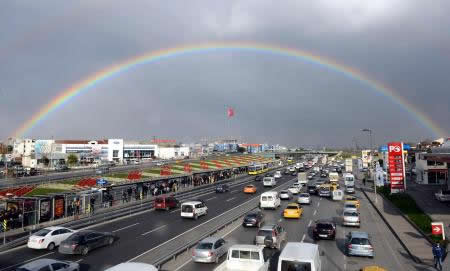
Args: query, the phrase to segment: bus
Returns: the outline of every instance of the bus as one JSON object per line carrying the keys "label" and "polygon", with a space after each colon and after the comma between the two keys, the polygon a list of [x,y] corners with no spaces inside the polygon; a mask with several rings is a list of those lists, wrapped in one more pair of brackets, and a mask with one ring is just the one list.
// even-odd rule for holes
{"label": "bus", "polygon": [[251,175],[256,175],[264,173],[268,171],[268,165],[266,164],[258,164],[254,165],[250,165],[248,169],[248,174]]}

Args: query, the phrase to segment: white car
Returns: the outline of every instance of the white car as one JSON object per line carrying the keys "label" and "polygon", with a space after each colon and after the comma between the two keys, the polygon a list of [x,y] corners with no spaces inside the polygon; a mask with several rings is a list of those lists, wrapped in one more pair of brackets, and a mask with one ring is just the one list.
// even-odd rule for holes
{"label": "white car", "polygon": [[276,171],[274,175],[274,178],[281,178],[282,176],[281,171]]}
{"label": "white car", "polygon": [[279,195],[280,199],[284,200],[285,199],[290,200],[291,198],[291,192],[287,190],[282,190]]}
{"label": "white car", "polygon": [[288,189],[289,192],[295,195],[297,195],[300,191],[300,189],[296,186],[290,186]]}
{"label": "white car", "polygon": [[307,205],[311,204],[311,198],[309,193],[302,193],[298,196],[297,203],[302,204],[309,204]]}
{"label": "white car", "polygon": [[61,242],[65,240],[71,235],[77,231],[69,229],[68,228],[60,227],[54,226],[56,227],[50,227],[42,229],[35,233],[30,236],[27,243],[27,247],[33,249],[45,249],[52,250],[56,247],[60,245]]}

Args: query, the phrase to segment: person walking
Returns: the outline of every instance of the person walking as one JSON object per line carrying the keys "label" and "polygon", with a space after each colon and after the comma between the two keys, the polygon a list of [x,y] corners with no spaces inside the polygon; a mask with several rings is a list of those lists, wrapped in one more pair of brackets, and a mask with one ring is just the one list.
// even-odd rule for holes
{"label": "person walking", "polygon": [[363,178],[363,185],[366,186],[366,178]]}
{"label": "person walking", "polygon": [[442,269],[442,264],[443,250],[439,243],[435,243],[437,244],[433,245],[432,251],[434,258],[434,266],[436,269],[441,271]]}
{"label": "person walking", "polygon": [[127,200],[127,195],[125,191],[126,190],[123,190],[122,195],[122,204],[124,204]]}

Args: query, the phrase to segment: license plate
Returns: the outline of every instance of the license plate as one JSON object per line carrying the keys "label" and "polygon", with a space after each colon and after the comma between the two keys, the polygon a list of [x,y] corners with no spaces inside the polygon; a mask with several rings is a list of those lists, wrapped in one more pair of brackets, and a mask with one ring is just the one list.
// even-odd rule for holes
{"label": "license plate", "polygon": [[253,226],[253,224],[246,224],[246,226]]}
{"label": "license plate", "polygon": [[319,234],[319,237],[323,237],[326,238],[327,236],[328,235]]}

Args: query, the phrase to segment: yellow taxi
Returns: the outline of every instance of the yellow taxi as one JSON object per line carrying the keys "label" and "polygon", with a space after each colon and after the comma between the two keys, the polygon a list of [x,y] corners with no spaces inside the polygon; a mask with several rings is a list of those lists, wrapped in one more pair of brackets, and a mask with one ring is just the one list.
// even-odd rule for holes
{"label": "yellow taxi", "polygon": [[349,202],[355,205],[356,205],[357,209],[358,208],[360,207],[360,203],[358,199],[354,196],[351,196],[347,195],[346,197],[345,195],[344,202],[345,205],[345,202]]}
{"label": "yellow taxi", "polygon": [[248,185],[244,187],[244,191],[243,192],[248,194],[252,194],[256,193],[257,189],[256,186],[252,185]]}
{"label": "yellow taxi", "polygon": [[337,182],[331,182],[330,184],[332,192],[333,191],[339,189],[340,186],[339,185]]}
{"label": "yellow taxi", "polygon": [[367,266],[359,270],[362,271],[387,271],[387,269],[385,269],[379,266]]}
{"label": "yellow taxi", "polygon": [[285,209],[284,208],[283,217],[286,218],[300,218],[303,212],[303,210],[302,208],[299,204],[295,203],[289,203]]}

